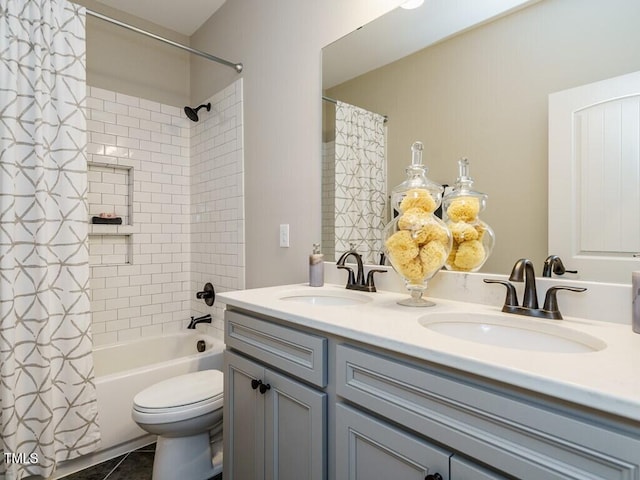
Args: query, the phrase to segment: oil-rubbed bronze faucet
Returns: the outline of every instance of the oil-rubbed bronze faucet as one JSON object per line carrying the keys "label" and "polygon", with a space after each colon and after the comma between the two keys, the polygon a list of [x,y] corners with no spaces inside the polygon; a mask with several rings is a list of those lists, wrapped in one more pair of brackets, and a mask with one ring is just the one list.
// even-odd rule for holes
{"label": "oil-rubbed bronze faucet", "polygon": [[578,273],[577,270],[567,270],[564,265],[560,257],[556,255],[551,255],[547,257],[544,263],[542,277],[552,277],[552,273],[556,275],[563,275],[566,273],[571,273],[575,274]]}
{"label": "oil-rubbed bronze faucet", "polygon": [[209,325],[212,321],[212,317],[211,314],[207,314],[200,317],[195,318],[193,315],[187,328],[190,329],[195,329],[197,324],[202,323],[209,323]]}
{"label": "oil-rubbed bronze faucet", "polygon": [[484,283],[498,283],[504,285],[507,289],[507,295],[505,299],[505,303],[502,309],[503,312],[549,319],[563,319],[559,310],[557,300],[557,291],[562,290],[567,290],[575,292],[583,292],[587,288],[564,286],[558,286],[550,287],[546,292],[544,305],[542,309],[538,308],[538,303],[535,274],[533,264],[529,259],[518,259],[513,268],[509,280],[513,282],[525,282],[524,295],[522,306],[518,305],[517,295],[514,287],[510,282],[500,280],[484,279]]}
{"label": "oil-rubbed bronze faucet", "polygon": [[[353,245],[350,250],[342,254],[336,263],[337,268],[347,270],[348,274],[347,284],[345,288],[355,290],[372,292],[376,292],[376,288],[374,282],[374,273],[385,273],[387,270],[377,269],[371,269],[368,273],[365,282],[364,271],[364,266],[361,255],[354,250]],[[357,266],[357,272],[355,275],[352,268],[345,265],[346,259],[351,256],[355,258]]]}
{"label": "oil-rubbed bronze faucet", "polygon": [[536,284],[534,269],[533,263],[529,260],[524,258],[518,260],[513,267],[509,280],[513,282],[525,282],[524,295],[522,307],[530,309],[538,309],[538,304]]}

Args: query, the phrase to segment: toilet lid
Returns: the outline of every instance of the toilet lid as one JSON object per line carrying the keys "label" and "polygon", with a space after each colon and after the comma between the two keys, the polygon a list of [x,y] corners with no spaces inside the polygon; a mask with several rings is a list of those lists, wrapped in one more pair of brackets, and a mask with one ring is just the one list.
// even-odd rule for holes
{"label": "toilet lid", "polygon": [[155,384],[139,392],[134,398],[134,406],[147,410],[152,409],[165,409],[191,405],[222,397],[223,391],[223,373],[218,370],[204,370],[171,378]]}

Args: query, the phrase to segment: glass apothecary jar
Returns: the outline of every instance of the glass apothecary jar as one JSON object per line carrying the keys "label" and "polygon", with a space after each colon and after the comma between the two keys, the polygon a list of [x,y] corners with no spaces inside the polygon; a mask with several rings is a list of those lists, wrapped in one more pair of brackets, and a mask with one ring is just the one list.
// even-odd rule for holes
{"label": "glass apothecary jar", "polygon": [[480,219],[479,214],[485,209],[488,195],[472,190],[473,181],[469,174],[469,162],[467,158],[463,158],[458,161],[459,175],[453,188],[443,199],[443,217],[452,235],[453,242],[451,251],[445,263],[446,268],[453,271],[472,272],[478,271],[490,256],[495,242],[495,235],[490,226]]}
{"label": "glass apothecary jar", "polygon": [[449,255],[452,244],[452,237],[445,223],[433,214],[442,202],[443,186],[433,182],[426,177],[427,169],[422,162],[423,143],[415,142],[412,146],[412,164],[406,169],[407,179],[392,190],[391,199],[392,208],[398,214],[384,229],[383,236],[385,253],[395,271],[402,276],[411,297],[397,303],[407,306],[430,306],[434,303],[422,298],[427,286],[427,282],[441,269]]}

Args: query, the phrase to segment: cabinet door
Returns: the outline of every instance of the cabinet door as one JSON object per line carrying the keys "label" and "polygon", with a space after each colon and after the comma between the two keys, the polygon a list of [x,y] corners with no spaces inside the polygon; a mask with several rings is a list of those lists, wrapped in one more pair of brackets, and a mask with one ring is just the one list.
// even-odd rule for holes
{"label": "cabinet door", "polygon": [[424,480],[429,475],[440,474],[443,480],[449,480],[449,461],[450,453],[372,417],[339,403],[336,408],[336,478],[346,480]]}
{"label": "cabinet door", "polygon": [[264,480],[264,399],[258,390],[252,388],[252,380],[262,379],[264,375],[264,368],[260,365],[228,351],[224,351],[224,365],[225,379],[224,393],[223,434],[225,438],[224,447],[224,480]]}
{"label": "cabinet door", "polygon": [[327,399],[326,394],[270,370],[266,370],[265,382],[270,388],[264,393],[265,411],[265,480],[325,480],[327,469],[326,440]]}
{"label": "cabinet door", "polygon": [[506,480],[507,478],[478,465],[464,458],[455,455],[451,457],[450,468],[450,480]]}

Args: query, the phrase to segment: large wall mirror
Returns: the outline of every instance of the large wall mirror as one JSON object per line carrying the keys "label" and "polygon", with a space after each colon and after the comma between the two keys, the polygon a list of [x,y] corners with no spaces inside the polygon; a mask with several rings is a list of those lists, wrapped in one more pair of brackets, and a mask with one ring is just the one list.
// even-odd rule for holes
{"label": "large wall mirror", "polygon": [[[527,257],[533,260],[539,275],[548,252],[548,101],[551,93],[640,70],[640,32],[636,19],[640,18],[640,2],[635,0],[547,0],[520,2],[471,1],[468,5],[501,3],[503,10],[472,18],[444,32],[435,32],[436,27],[453,18],[464,18],[463,0],[445,2],[428,0],[416,10],[396,9],[323,49],[323,95],[384,116],[386,187],[388,191],[404,179],[404,169],[411,160],[410,145],[417,140],[424,142],[424,157],[431,179],[442,184],[451,184],[457,176],[457,161],[461,156],[469,158],[476,189],[489,195],[488,206],[482,217],[496,232],[496,244],[492,255],[482,269],[487,272],[508,273],[517,258]],[[323,247],[329,259],[339,254],[330,238],[332,199],[325,193],[331,182],[331,165],[325,161],[323,209]],[[324,101],[323,142],[327,158],[331,158],[331,144],[335,139],[335,104]],[[389,46],[421,35],[423,44],[393,58]],[[623,271],[615,281],[630,283],[630,271]],[[597,272],[578,276],[587,280],[599,280]],[[375,59],[375,52],[388,56],[384,60]]]}

